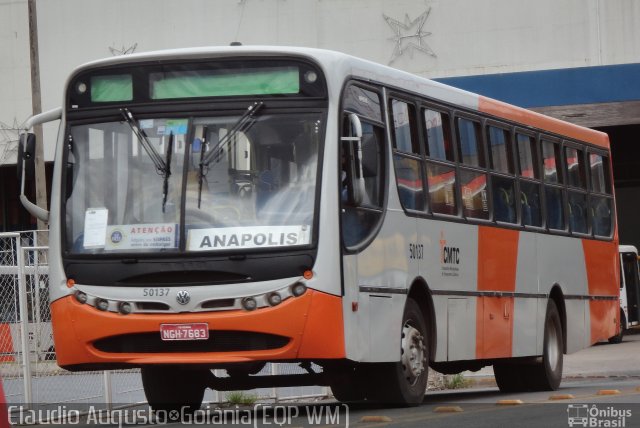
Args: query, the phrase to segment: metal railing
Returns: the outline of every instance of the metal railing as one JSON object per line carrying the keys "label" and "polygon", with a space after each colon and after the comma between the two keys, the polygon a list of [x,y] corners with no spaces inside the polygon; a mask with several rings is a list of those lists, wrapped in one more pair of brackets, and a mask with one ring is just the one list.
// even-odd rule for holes
{"label": "metal railing", "polygon": [[[0,233],[0,370],[7,402],[25,406],[47,404],[81,403],[102,404],[107,408],[117,405],[144,403],[145,397],[138,369],[72,373],[57,366],[51,324],[51,315],[49,305],[48,247],[38,244],[47,241],[46,231],[30,231],[18,233]],[[283,400],[327,396],[331,390],[325,387],[261,388],[250,392],[258,400]],[[267,364],[260,374],[299,374],[304,370],[295,364]],[[228,393],[207,390],[204,400],[214,403],[225,402]],[[224,370],[217,370],[216,375],[224,375]]]}

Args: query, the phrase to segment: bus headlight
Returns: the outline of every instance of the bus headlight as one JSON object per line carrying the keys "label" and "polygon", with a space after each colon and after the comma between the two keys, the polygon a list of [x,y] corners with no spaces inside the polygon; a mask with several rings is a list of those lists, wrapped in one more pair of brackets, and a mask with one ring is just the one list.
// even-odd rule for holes
{"label": "bus headlight", "polygon": [[275,306],[281,303],[282,299],[281,295],[277,292],[272,292],[267,296],[267,300],[268,302],[271,306]]}
{"label": "bus headlight", "polygon": [[305,284],[299,283],[295,283],[291,288],[291,294],[296,297],[298,297],[302,295],[306,292],[307,288]]}
{"label": "bus headlight", "polygon": [[84,304],[87,302],[88,299],[87,294],[81,291],[76,291],[75,296],[76,299],[79,303]]}
{"label": "bus headlight", "polygon": [[257,307],[257,301],[252,297],[247,297],[243,299],[242,300],[242,305],[244,309],[248,311],[252,311],[256,309]]}
{"label": "bus headlight", "polygon": [[107,311],[109,307],[109,302],[105,299],[97,299],[95,303],[95,307],[99,310],[103,311]]}
{"label": "bus headlight", "polygon": [[121,314],[126,315],[130,314],[132,311],[132,304],[128,302],[121,302],[119,305],[119,310]]}

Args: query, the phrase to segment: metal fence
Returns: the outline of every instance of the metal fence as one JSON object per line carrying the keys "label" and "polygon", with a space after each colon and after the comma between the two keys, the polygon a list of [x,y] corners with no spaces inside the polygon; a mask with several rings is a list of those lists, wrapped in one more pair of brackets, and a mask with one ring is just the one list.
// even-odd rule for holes
{"label": "metal fence", "polygon": [[[139,369],[72,373],[57,367],[51,324],[51,316],[49,307],[48,238],[46,231],[31,231],[19,233],[0,233],[0,374],[4,386],[7,402],[24,405],[54,403],[102,403],[106,406],[140,403],[145,401]],[[280,400],[327,396],[330,390],[324,387],[290,387],[253,390],[249,393],[259,400]],[[304,370],[295,364],[267,364],[260,374],[302,374]],[[226,401],[227,393],[207,390],[204,400],[215,403]],[[217,370],[215,375],[224,376],[224,370]]]}

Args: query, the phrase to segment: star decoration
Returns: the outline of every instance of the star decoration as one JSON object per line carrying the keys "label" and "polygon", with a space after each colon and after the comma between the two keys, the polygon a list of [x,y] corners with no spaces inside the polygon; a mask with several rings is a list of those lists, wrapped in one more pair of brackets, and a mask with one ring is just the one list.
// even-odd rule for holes
{"label": "star decoration", "polygon": [[429,8],[414,20],[410,20],[409,15],[405,13],[405,21],[401,22],[384,14],[383,17],[395,34],[390,40],[395,41],[395,47],[390,60],[388,64],[390,65],[407,51],[413,59],[413,53],[415,50],[420,51],[432,57],[438,57],[435,53],[426,43],[423,39],[433,33],[422,30],[430,14],[431,8]]}
{"label": "star decoration", "polygon": [[135,44],[127,48],[123,45],[121,49],[110,47],[109,48],[110,51],[113,56],[125,55],[134,53],[134,52],[137,47],[137,43],[135,43]]}
{"label": "star decoration", "polygon": [[15,118],[13,125],[9,125],[2,122],[0,122],[0,164],[4,163],[7,160],[9,153],[17,151],[17,146],[18,136],[20,131],[20,127]]}

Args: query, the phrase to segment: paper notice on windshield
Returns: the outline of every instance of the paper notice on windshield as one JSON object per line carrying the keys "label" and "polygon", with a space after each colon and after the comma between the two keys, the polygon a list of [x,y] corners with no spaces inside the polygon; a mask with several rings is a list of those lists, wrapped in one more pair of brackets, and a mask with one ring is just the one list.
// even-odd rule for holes
{"label": "paper notice on windshield", "polygon": [[137,224],[135,225],[116,225],[108,226],[106,232],[107,237],[105,249],[109,251],[122,250],[139,250],[170,249],[177,248],[177,238],[178,224]]}
{"label": "paper notice on windshield", "polygon": [[296,225],[292,226],[264,226],[194,229],[188,231],[187,251],[217,251],[239,249],[250,249],[307,245],[311,239],[310,235],[311,227],[306,225]]}
{"label": "paper notice on windshield", "polygon": [[83,244],[84,248],[101,248],[105,246],[106,233],[108,218],[108,209],[104,208],[88,208],[85,213],[84,231]]}

